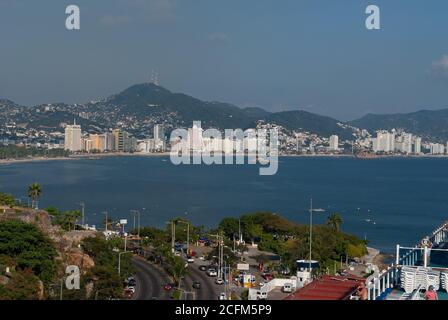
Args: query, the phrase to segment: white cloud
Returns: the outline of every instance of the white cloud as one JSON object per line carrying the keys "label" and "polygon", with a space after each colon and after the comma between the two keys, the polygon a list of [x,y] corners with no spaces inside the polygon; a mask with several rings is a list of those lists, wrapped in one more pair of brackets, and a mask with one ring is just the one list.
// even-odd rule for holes
{"label": "white cloud", "polygon": [[431,73],[438,75],[441,75],[448,76],[448,54],[444,54],[440,59],[433,62],[431,66]]}

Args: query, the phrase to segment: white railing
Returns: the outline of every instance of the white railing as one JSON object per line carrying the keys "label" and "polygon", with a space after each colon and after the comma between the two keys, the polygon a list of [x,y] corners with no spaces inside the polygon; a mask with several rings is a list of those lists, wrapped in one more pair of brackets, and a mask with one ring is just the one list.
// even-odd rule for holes
{"label": "white railing", "polygon": [[385,270],[384,270],[378,275],[373,274],[366,279],[366,285],[368,292],[368,300],[375,300],[383,293],[388,289],[394,287],[399,284],[399,269],[393,264]]}

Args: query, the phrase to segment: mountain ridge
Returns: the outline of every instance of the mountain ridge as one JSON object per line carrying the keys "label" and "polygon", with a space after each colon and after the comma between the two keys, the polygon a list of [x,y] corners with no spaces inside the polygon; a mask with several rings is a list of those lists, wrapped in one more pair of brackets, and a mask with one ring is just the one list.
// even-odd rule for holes
{"label": "mountain ridge", "polygon": [[[177,93],[152,83],[142,83],[132,85],[99,101],[82,104],[49,104],[55,108],[53,114],[44,111],[46,104],[29,107],[21,106],[8,99],[0,98],[0,110],[4,113],[10,108],[16,110],[8,117],[0,116],[0,123],[10,120],[45,130],[58,127],[58,124],[74,118],[78,119],[82,114],[86,116],[87,128],[99,131],[112,128],[121,124],[123,128],[129,128],[130,132],[148,130],[156,123],[166,124],[168,129],[178,127],[190,127],[195,120],[200,120],[204,128],[232,129],[239,128],[245,129],[256,126],[259,121],[280,125],[288,130],[305,131],[327,137],[333,134],[337,134],[343,139],[350,139],[353,135],[353,127],[367,130],[373,134],[375,130],[386,129],[403,129],[429,139],[448,139],[448,108],[437,110],[424,109],[409,113],[383,114],[376,114],[370,113],[360,118],[346,122],[300,109],[287,111],[271,112],[259,107],[249,107],[243,108],[229,103],[214,101],[205,101],[183,93]],[[133,122],[141,123],[135,129]]]}

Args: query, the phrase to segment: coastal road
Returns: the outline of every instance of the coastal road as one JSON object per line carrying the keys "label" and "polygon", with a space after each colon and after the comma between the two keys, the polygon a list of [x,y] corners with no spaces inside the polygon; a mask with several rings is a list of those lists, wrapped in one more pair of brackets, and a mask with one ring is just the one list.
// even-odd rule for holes
{"label": "coastal road", "polygon": [[132,260],[134,265],[137,270],[135,277],[137,282],[133,299],[136,300],[151,300],[155,299],[162,300],[171,300],[170,293],[163,288],[165,284],[172,282],[167,274],[157,266],[148,262],[142,258],[134,256]]}
{"label": "coastal road", "polygon": [[[195,300],[217,300],[220,292],[224,291],[224,286],[215,284],[216,277],[208,277],[206,272],[199,270],[200,263],[199,265],[197,262],[189,264],[188,273],[185,277],[183,286],[186,291],[191,291],[195,292]],[[201,289],[194,289],[192,286],[194,281],[199,281],[201,285]]]}

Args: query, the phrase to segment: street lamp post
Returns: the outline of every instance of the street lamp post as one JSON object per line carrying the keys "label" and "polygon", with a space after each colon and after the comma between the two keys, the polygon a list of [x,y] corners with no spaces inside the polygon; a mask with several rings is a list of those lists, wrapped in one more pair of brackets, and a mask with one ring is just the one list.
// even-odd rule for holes
{"label": "street lamp post", "polygon": [[105,211],[101,213],[104,214],[105,214],[105,230],[107,233],[108,229],[108,213],[109,212]]}
{"label": "street lamp post", "polygon": [[224,241],[223,238],[223,236],[218,234],[215,235],[211,234],[211,236],[216,237],[218,242],[218,278],[220,278],[222,277],[223,253],[223,246],[222,242]]}
{"label": "street lamp post", "polygon": [[130,210],[131,214],[132,214],[134,219],[133,220],[134,232],[136,228],[136,214],[138,218],[138,220],[137,235],[140,236],[140,211],[136,210]]}
{"label": "street lamp post", "polygon": [[181,223],[183,223],[187,225],[187,256],[189,253],[189,229],[190,223],[186,221],[179,220],[178,222]]}
{"label": "street lamp post", "polygon": [[80,202],[82,203],[77,204],[81,206],[82,224],[83,229],[85,225],[85,204],[84,202]]}
{"label": "street lamp post", "polygon": [[312,258],[312,221],[313,206],[312,197],[310,200],[310,223],[309,248],[309,271],[311,274]]}
{"label": "street lamp post", "polygon": [[117,255],[119,255],[118,266],[118,273],[120,277],[121,274],[121,255],[123,254],[130,253],[133,251],[125,251],[121,252]]}
{"label": "street lamp post", "polygon": [[166,224],[170,224],[171,226],[171,239],[172,253],[174,253],[175,249],[175,227],[174,220],[170,220],[172,221],[167,221]]}

